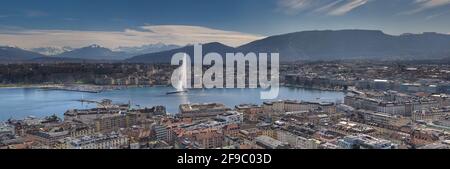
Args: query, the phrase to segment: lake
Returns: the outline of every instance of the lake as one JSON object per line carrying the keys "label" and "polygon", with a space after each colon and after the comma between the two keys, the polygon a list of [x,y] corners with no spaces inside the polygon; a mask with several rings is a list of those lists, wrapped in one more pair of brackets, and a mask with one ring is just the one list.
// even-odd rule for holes
{"label": "lake", "polygon": [[[82,99],[100,101],[103,99],[110,99],[115,103],[126,103],[130,102],[134,107],[139,108],[150,107],[158,105],[166,106],[168,113],[178,113],[178,108],[180,104],[189,103],[210,103],[215,102],[222,103],[232,108],[236,105],[248,103],[260,104],[265,101],[260,99],[260,93],[263,89],[195,89],[191,90],[187,93],[178,95],[166,95],[166,92],[173,91],[173,87],[150,87],[146,88],[131,88],[120,90],[116,90],[99,93],[91,93],[67,91],[49,90],[30,88],[0,88],[0,122],[11,118],[20,119],[32,115],[38,117],[43,117],[55,114],[61,117],[66,110],[71,109],[92,108],[96,106],[95,104],[82,103],[76,100]],[[344,97],[344,92],[326,91],[298,88],[280,87],[279,97],[276,99],[287,99],[309,101],[322,101],[331,102],[342,101]]]}

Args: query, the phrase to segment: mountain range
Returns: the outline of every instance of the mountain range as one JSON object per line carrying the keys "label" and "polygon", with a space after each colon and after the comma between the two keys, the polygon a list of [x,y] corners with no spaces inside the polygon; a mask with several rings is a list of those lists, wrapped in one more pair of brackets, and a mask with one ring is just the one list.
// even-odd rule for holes
{"label": "mountain range", "polygon": [[34,48],[30,49],[30,51],[38,53],[49,56],[54,56],[66,52],[74,50],[73,48],[69,47],[40,47],[38,48]]}
{"label": "mountain range", "polygon": [[75,49],[70,47],[48,47],[34,48],[29,50],[47,56],[52,56],[52,59],[47,58],[45,59],[35,59],[40,61],[43,60],[59,60],[61,61],[65,59],[73,61],[77,59],[80,60],[123,60],[133,56],[149,53],[151,53],[180,48],[180,46],[174,45],[167,45],[162,43],[145,45],[135,47],[119,47],[113,50],[103,47],[99,45],[92,45],[80,48]]}
{"label": "mountain range", "polygon": [[47,56],[38,53],[29,51],[15,47],[1,46],[0,47],[0,62],[18,62],[26,60],[31,60],[33,59],[46,57]]}
{"label": "mountain range", "polygon": [[89,46],[62,53],[58,55],[55,55],[55,57],[62,58],[82,59],[89,60],[123,60],[133,56],[129,54],[124,52],[117,51],[113,51],[110,49],[103,47],[94,44]]}
{"label": "mountain range", "polygon": [[[377,30],[325,30],[323,31],[305,31],[273,36],[263,39],[251,42],[238,47],[232,47],[221,44],[217,42],[203,44],[203,54],[211,52],[216,52],[224,56],[228,52],[241,52],[245,53],[252,52],[279,53],[281,62],[289,62],[303,60],[331,60],[356,59],[408,60],[435,59],[442,59],[450,57],[450,35],[431,32],[418,34],[389,35]],[[123,61],[137,63],[169,63],[172,55],[179,52],[184,52],[193,55],[193,45],[181,47],[174,45],[155,44],[136,47],[120,47],[113,50],[96,45],[86,47],[64,52],[53,56],[61,59],[102,60],[108,60]],[[39,53],[11,47],[2,47],[0,51],[0,59],[12,61],[31,60],[48,57]]]}
{"label": "mountain range", "polygon": [[[131,58],[125,60],[126,62],[137,63],[170,63],[171,61],[172,56],[177,53],[185,53],[192,57],[194,56],[194,47],[193,45],[189,45],[184,47],[176,49],[165,51],[135,56]],[[204,54],[207,53],[215,52],[220,54],[224,57],[226,53],[236,52],[236,49],[217,42],[213,42],[211,43],[203,44],[202,47],[202,51]]]}
{"label": "mountain range", "polygon": [[[322,60],[362,59],[404,60],[442,59],[450,56],[450,35],[434,33],[412,34],[405,34],[397,36],[385,34],[381,31],[371,30],[346,30],[334,31],[329,30],[325,31],[306,31],[273,36],[259,40],[234,48],[218,43],[203,44],[203,54],[210,52],[217,52],[225,56],[223,51],[230,52],[241,52],[246,53],[250,52],[261,53],[280,53],[280,62],[289,62],[303,60],[313,61]],[[173,50],[136,56],[126,60],[131,62],[154,63],[161,63],[159,62],[169,63],[171,55],[180,52],[188,53],[192,58],[193,50],[193,46]]]}
{"label": "mountain range", "polygon": [[139,55],[151,53],[154,53],[164,51],[180,48],[181,46],[170,44],[156,43],[158,44],[151,44],[134,47],[119,47],[115,49],[115,51],[119,51],[134,55],[134,56]]}
{"label": "mountain range", "polygon": [[306,31],[274,36],[252,42],[248,44],[238,47],[238,50],[248,52],[279,52],[282,61],[307,60],[328,60],[351,59],[397,59],[406,60],[429,59],[439,59],[450,56],[450,35],[434,33],[410,34],[405,34],[397,36],[385,34],[381,31],[367,30],[342,30],[338,31]]}

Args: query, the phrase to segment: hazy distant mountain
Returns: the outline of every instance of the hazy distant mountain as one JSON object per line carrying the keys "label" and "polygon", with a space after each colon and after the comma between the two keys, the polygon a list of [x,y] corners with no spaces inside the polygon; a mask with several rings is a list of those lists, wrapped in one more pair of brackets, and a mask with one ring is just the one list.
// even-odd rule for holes
{"label": "hazy distant mountain", "polygon": [[38,58],[45,57],[47,56],[38,53],[25,50],[20,48],[14,47],[0,46],[0,62],[11,62],[28,60]]}
{"label": "hazy distant mountain", "polygon": [[[224,56],[228,52],[241,52],[245,53],[250,52],[264,52],[269,53],[276,52],[280,53],[280,60],[283,62],[288,62],[300,60],[328,60],[351,59],[369,59],[402,60],[441,59],[450,58],[450,35],[434,33],[410,34],[405,34],[396,36],[386,34],[381,31],[367,30],[348,30],[328,31],[306,31],[274,36],[252,42],[236,48],[230,47],[216,42],[203,44],[203,54],[212,52],[216,52]],[[122,48],[118,48],[119,51],[113,51],[107,48],[94,45],[69,51],[56,55],[58,61],[65,61],[64,59],[71,58],[66,61],[114,61],[125,60],[126,62],[145,63],[169,63],[174,53],[183,52],[193,56],[193,46],[189,45],[184,47],[178,48],[174,45],[155,44],[157,45],[145,45],[140,47]],[[50,59],[41,54],[13,47],[0,47],[0,61],[6,62],[27,60],[42,61],[55,61],[55,59]],[[150,52],[146,54],[132,55],[132,53],[140,53],[142,52]],[[52,53],[49,48],[48,53]],[[41,52],[46,50],[42,49]]]}
{"label": "hazy distant mountain", "polygon": [[58,55],[59,54],[73,50],[73,48],[69,47],[42,47],[38,48],[33,48],[29,50],[35,52],[45,55],[50,56]]}
{"label": "hazy distant mountain", "polygon": [[380,31],[364,30],[342,30],[338,31],[305,31],[269,37],[264,39],[255,41],[237,48],[238,51],[259,52],[279,52],[282,61],[307,60],[324,60],[347,59],[405,59],[409,60],[420,59],[440,59],[450,55],[450,35],[433,33],[413,34],[406,34],[398,36],[387,35]]}
{"label": "hazy distant mountain", "polygon": [[[173,55],[181,52],[186,53],[193,58],[194,54],[194,47],[193,45],[189,45],[184,47],[176,49],[160,52],[136,56],[126,60],[127,62],[138,63],[170,63]],[[221,54],[223,56],[228,52],[235,52],[235,49],[217,42],[212,43],[203,44],[202,46],[203,54],[214,52]]]}
{"label": "hazy distant mountain", "polygon": [[134,55],[138,55],[152,53],[160,52],[175,49],[179,48],[182,46],[174,45],[170,45],[172,44],[167,45],[162,43],[158,43],[156,44],[152,44],[144,45],[136,47],[120,47],[115,49],[115,51],[125,52],[126,53]]}
{"label": "hazy distant mountain", "polygon": [[118,61],[97,60],[83,59],[74,58],[70,58],[52,57],[38,57],[40,58],[36,58],[24,61],[21,63],[113,63]]}
{"label": "hazy distant mountain", "polygon": [[58,55],[57,54],[56,57],[67,58],[84,59],[89,60],[122,60],[127,58],[131,55],[124,52],[117,52],[113,51],[110,49],[102,47],[98,45],[93,45],[89,46],[62,53]]}
{"label": "hazy distant mountain", "polygon": [[[285,62],[304,60],[329,60],[352,59],[365,59],[406,60],[435,59],[442,59],[450,56],[450,35],[434,33],[412,34],[405,34],[397,36],[385,34],[381,31],[367,30],[347,30],[331,31],[328,30],[324,31],[308,31],[292,33],[274,36],[252,42],[236,48],[229,47],[218,43],[204,44],[204,53],[212,52],[216,52],[220,53],[224,56],[223,52],[241,52],[245,53],[252,52],[260,53],[261,52],[270,53],[275,52],[280,53],[280,61]],[[179,49],[137,56],[129,59],[126,61],[152,63],[161,63],[159,62],[169,63],[172,55],[178,52],[186,52],[192,56],[192,46],[188,46]]]}

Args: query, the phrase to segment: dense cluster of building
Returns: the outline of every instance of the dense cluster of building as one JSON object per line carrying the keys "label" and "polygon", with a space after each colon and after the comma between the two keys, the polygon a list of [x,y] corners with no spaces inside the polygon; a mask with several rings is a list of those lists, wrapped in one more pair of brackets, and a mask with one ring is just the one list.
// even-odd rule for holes
{"label": "dense cluster of building", "polygon": [[[433,149],[450,148],[450,99],[448,95],[450,87],[449,82],[450,66],[424,65],[361,63],[337,63],[311,63],[299,65],[286,65],[281,67],[282,82],[286,85],[334,90],[344,90],[346,95],[343,101],[332,102],[289,100],[278,100],[266,101],[260,104],[242,104],[229,107],[221,103],[201,103],[183,104],[179,106],[179,112],[167,113],[164,106],[157,106],[152,108],[134,109],[128,104],[113,104],[111,100],[104,100],[98,103],[97,108],[67,111],[62,118],[51,116],[43,119],[30,117],[22,120],[8,120],[0,125],[0,148],[18,149],[25,148],[76,149],[246,149],[405,149],[410,148]],[[139,74],[141,69],[133,68]]]}
{"label": "dense cluster of building", "polygon": [[379,62],[360,61],[360,62],[352,61],[354,62],[326,62],[285,65],[280,71],[283,75],[283,82],[287,85],[321,89],[332,90],[346,90],[350,86],[366,90],[393,90],[401,92],[416,92],[439,93],[450,93],[450,84],[449,80],[450,66],[447,64],[417,64],[413,63]]}
{"label": "dense cluster of building", "polygon": [[[450,94],[450,66],[447,64],[422,64],[403,62],[391,62],[345,61],[337,62],[318,62],[294,64],[284,64],[280,65],[280,81],[283,85],[328,90],[346,90],[351,86],[359,89],[370,90],[393,90],[401,92],[412,92],[445,93]],[[170,85],[170,79],[173,71],[176,67],[166,64],[138,64],[116,63],[61,63],[57,64],[0,64],[0,85],[29,84],[78,84],[105,86],[137,86]]]}
{"label": "dense cluster of building", "polygon": [[172,70],[176,67],[165,64],[158,65],[136,64],[114,63],[104,63],[98,64],[88,63],[84,64],[80,63],[60,63],[58,64],[0,64],[0,84],[6,85],[11,84],[84,84],[104,86],[141,86],[164,85],[169,84]]}
{"label": "dense cluster of building", "polygon": [[18,149],[25,148],[73,149],[285,149],[289,148],[298,149],[386,149],[409,148],[445,148],[449,146],[450,138],[448,131],[450,127],[450,99],[445,95],[438,95],[418,96],[390,91],[386,92],[362,91],[349,91],[346,96],[344,103],[310,102],[291,100],[285,100],[267,101],[260,105],[254,104],[241,104],[231,108],[219,103],[182,104],[177,114],[168,114],[163,106],[141,109],[132,109],[129,104],[113,104],[111,100],[104,100],[98,103],[98,108],[69,110],[65,113],[63,120],[54,115],[43,119],[30,117],[22,120],[8,120],[0,125],[0,148]]}

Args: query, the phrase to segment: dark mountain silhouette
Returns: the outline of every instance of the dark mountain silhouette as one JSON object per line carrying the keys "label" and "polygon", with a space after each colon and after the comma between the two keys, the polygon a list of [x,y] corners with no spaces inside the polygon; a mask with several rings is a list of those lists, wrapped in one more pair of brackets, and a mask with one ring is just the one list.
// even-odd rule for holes
{"label": "dark mountain silhouette", "polygon": [[328,60],[351,59],[404,59],[408,60],[423,59],[440,59],[450,55],[450,35],[434,33],[412,34],[406,34],[398,36],[388,35],[380,31],[364,30],[342,30],[338,31],[306,31],[274,36],[252,42],[239,47],[238,48],[239,51],[255,52],[279,52],[282,61],[307,60]]}
{"label": "dark mountain silhouette", "polygon": [[[177,53],[187,53],[192,59],[194,56],[194,47],[193,45],[189,45],[184,47],[176,49],[160,52],[136,56],[126,60],[126,62],[137,63],[170,63],[171,61],[172,56]],[[207,53],[215,52],[220,54],[224,57],[226,53],[235,52],[235,48],[227,46],[217,42],[212,42],[214,43],[210,43],[204,44],[202,45],[203,55]]]}
{"label": "dark mountain silhouette", "polygon": [[[371,30],[343,30],[335,31],[327,30],[325,31],[306,31],[273,36],[259,40],[234,48],[218,43],[211,43],[203,45],[203,53],[214,52],[218,52],[224,57],[226,52],[241,52],[245,53],[252,52],[258,53],[262,52],[267,53],[280,53],[280,61],[285,62],[304,60],[328,60],[363,59],[403,60],[443,59],[450,56],[450,35],[434,33],[412,34],[405,34],[397,36],[385,34],[381,31]],[[141,55],[126,60],[132,62],[153,63],[169,63],[173,54],[180,52],[185,52],[192,56],[193,46],[188,46],[182,48],[156,53]]]}
{"label": "dark mountain silhouette", "polygon": [[[246,44],[236,48],[230,47],[216,42],[203,44],[203,55],[212,52],[216,52],[225,57],[225,53],[230,53],[241,52],[245,53],[252,52],[260,53],[261,52],[268,53],[279,52],[281,62],[288,62],[304,60],[316,61],[317,60],[343,60],[347,59],[380,60],[437,60],[450,58],[450,35],[436,33],[406,34],[396,36],[386,34],[381,31],[371,30],[340,30],[336,31],[326,30],[324,31],[306,31],[273,36]],[[96,45],[86,47],[69,51],[53,57],[51,59],[41,54],[24,50],[19,48],[9,47],[0,47],[0,62],[41,61],[67,61],[100,62],[122,61],[136,63],[170,63],[172,56],[176,53],[182,52],[188,54],[193,58],[194,48],[192,45],[165,51],[134,56],[130,58],[130,54],[123,52],[118,52]]]}
{"label": "dark mountain silhouette", "polygon": [[134,47],[119,47],[115,49],[115,50],[128,53],[133,56],[145,54],[152,53],[160,52],[175,49],[180,48],[181,46],[170,44],[158,43],[156,44],[151,44]]}
{"label": "dark mountain silhouette", "polygon": [[72,58],[68,58],[50,57],[39,57],[41,58],[36,58],[24,61],[22,62],[25,63],[104,63],[109,61],[99,60],[91,60]]}
{"label": "dark mountain silhouette", "polygon": [[12,62],[28,60],[37,58],[46,57],[46,56],[41,54],[25,50],[20,48],[14,47],[0,46],[0,62]]}

